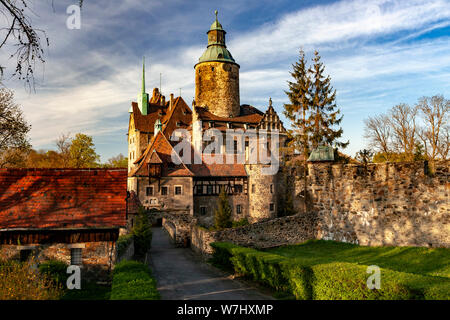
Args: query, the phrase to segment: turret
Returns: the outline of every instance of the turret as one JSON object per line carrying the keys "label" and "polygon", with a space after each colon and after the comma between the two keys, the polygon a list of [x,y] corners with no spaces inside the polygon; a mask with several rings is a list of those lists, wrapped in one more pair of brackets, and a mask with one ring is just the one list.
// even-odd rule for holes
{"label": "turret", "polygon": [[208,47],[200,58],[198,63],[194,66],[196,74],[195,79],[196,88],[195,91],[195,100],[197,106],[207,107],[210,112],[221,117],[237,117],[240,113],[239,84],[239,66],[235,61],[225,44],[225,31],[222,27],[217,18],[217,10],[216,13],[216,18],[207,33],[208,37]]}

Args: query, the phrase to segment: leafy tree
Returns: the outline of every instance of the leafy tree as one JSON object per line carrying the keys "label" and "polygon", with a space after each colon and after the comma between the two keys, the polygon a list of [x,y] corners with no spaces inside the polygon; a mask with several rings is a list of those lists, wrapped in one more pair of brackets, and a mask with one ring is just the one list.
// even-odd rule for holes
{"label": "leafy tree", "polygon": [[218,202],[218,206],[214,213],[215,227],[217,229],[219,229],[228,228],[232,226],[231,216],[232,214],[232,210],[229,204],[228,196],[225,190],[225,188],[222,188],[222,189],[219,196]]}
{"label": "leafy tree", "polygon": [[338,139],[343,135],[343,129],[340,127],[335,129],[334,127],[339,125],[343,119],[337,106],[335,101],[336,97],[336,91],[332,89],[330,76],[324,77],[324,71],[325,69],[320,57],[318,51],[314,51],[313,66],[309,70],[311,77],[312,86],[311,89],[311,111],[309,120],[312,124],[312,132],[311,139],[312,147],[315,148],[323,142],[337,147],[344,148],[348,146],[349,142],[339,142]]}
{"label": "leafy tree", "polygon": [[425,148],[424,147],[421,143],[417,141],[415,145],[414,157],[414,161],[419,161],[428,160],[428,158],[425,152]]}
{"label": "leafy tree", "polygon": [[14,101],[14,95],[13,91],[1,87],[0,92],[0,167],[4,167],[11,163],[11,154],[17,155],[27,151],[31,147],[29,143],[27,135],[31,128],[27,123],[19,106]]}
{"label": "leafy tree", "polygon": [[124,155],[120,153],[120,154],[116,156],[109,159],[108,158],[108,162],[105,165],[105,167],[110,168],[127,168],[128,166],[128,158],[124,156]]}
{"label": "leafy tree", "polygon": [[98,162],[100,158],[98,154],[96,153],[92,137],[81,133],[77,133],[70,146],[69,150],[71,167],[79,168],[88,167],[93,167],[98,166]]}

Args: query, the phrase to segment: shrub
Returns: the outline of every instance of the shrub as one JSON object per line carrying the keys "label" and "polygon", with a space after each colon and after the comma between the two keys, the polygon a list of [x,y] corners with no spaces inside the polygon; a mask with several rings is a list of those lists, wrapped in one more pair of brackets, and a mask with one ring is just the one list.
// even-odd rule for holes
{"label": "shrub", "polygon": [[39,273],[34,266],[34,262],[30,261],[23,263],[11,261],[7,262],[0,262],[0,300],[58,300],[63,294],[63,290],[60,284],[51,279],[49,275]]}
{"label": "shrub", "polygon": [[232,210],[229,204],[228,196],[226,192],[224,186],[221,190],[218,201],[218,206],[214,213],[214,225],[216,229],[221,229],[228,228],[232,226],[231,216],[232,214]]}
{"label": "shrub", "polygon": [[247,218],[243,218],[237,221],[233,221],[232,223],[232,226],[233,228],[249,225],[249,220],[248,222]]}
{"label": "shrub", "polygon": [[142,259],[151,247],[152,234],[151,225],[147,215],[144,208],[141,206],[138,211],[138,214],[136,218],[136,222],[132,230],[133,237],[135,246],[135,255],[137,259]]}
{"label": "shrub", "polygon": [[65,263],[61,261],[55,260],[49,260],[44,262],[39,265],[39,271],[41,274],[45,274],[49,276],[50,278],[63,285],[64,286],[66,282],[68,277],[67,270],[68,265]]}
{"label": "shrub", "polygon": [[113,272],[112,289],[110,299],[113,300],[156,300],[161,298],[156,288],[156,282],[152,275],[148,266],[142,263],[135,261],[125,260],[117,264]]}
{"label": "shrub", "polygon": [[117,249],[117,257],[121,257],[126,251],[128,247],[131,243],[133,240],[133,234],[125,234],[127,235],[122,235],[118,237],[118,239],[116,243]]}
{"label": "shrub", "polygon": [[234,270],[238,274],[250,277],[254,280],[262,283],[278,291],[291,293],[298,299],[332,300],[393,300],[416,299],[450,299],[450,280],[446,278],[427,276],[395,271],[387,269],[381,269],[381,289],[367,289],[367,266],[344,262],[325,263],[313,265],[304,265],[301,259],[292,259],[269,253],[248,248],[240,247],[230,243],[219,243],[210,244],[214,250],[212,262]]}

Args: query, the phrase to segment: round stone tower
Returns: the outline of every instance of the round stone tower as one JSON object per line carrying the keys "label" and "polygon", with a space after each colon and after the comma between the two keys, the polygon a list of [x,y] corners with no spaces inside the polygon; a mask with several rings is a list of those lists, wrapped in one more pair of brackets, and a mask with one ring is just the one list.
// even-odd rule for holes
{"label": "round stone tower", "polygon": [[225,31],[217,19],[217,10],[216,13],[216,19],[207,33],[208,37],[208,45],[206,50],[200,58],[198,63],[195,66],[195,106],[206,106],[210,112],[221,117],[238,117],[240,113],[239,82],[239,66],[235,61],[231,54],[227,49],[225,43]]}

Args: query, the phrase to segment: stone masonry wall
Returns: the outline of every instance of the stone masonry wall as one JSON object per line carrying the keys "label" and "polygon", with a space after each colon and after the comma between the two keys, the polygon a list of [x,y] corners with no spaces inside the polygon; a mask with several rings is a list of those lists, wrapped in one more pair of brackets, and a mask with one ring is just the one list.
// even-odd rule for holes
{"label": "stone masonry wall", "polygon": [[195,102],[196,106],[207,106],[210,112],[220,117],[224,117],[228,118],[230,116],[235,117],[239,116],[240,111],[239,76],[239,68],[236,64],[220,62],[204,62],[197,65],[195,69]]}
{"label": "stone masonry wall", "polygon": [[113,268],[116,252],[115,242],[103,241],[101,242],[90,242],[75,244],[56,244],[34,245],[21,246],[13,245],[0,245],[0,258],[5,260],[14,259],[19,259],[21,249],[29,249],[33,250],[33,255],[40,263],[48,260],[56,260],[61,261],[69,265],[71,261],[71,247],[82,247],[82,276],[97,281],[101,281],[109,279],[109,271]]}
{"label": "stone masonry wall", "polygon": [[204,228],[197,226],[192,226],[191,239],[191,247],[194,251],[206,255],[210,255],[213,251],[209,243],[220,241],[226,241],[247,247],[260,248],[268,248],[283,245],[300,243],[316,237],[316,219],[314,214],[296,214],[298,215],[278,218],[237,228],[233,228],[216,231],[210,231]]}
{"label": "stone masonry wall", "polygon": [[[450,247],[450,201],[449,161],[435,162],[434,174],[427,174],[428,167],[425,162],[371,164],[366,168],[356,165],[346,165],[327,163],[310,163],[308,181],[308,207],[318,215],[318,238],[357,243],[363,245],[431,246],[436,247]],[[301,178],[297,181],[296,191],[303,189],[303,182]]]}

